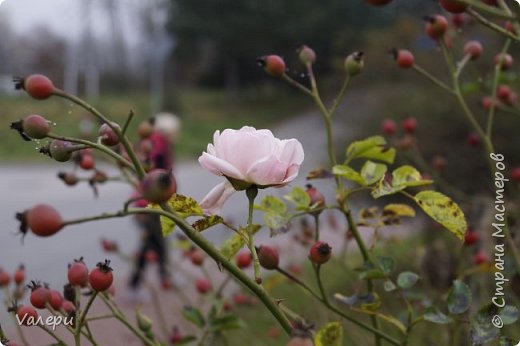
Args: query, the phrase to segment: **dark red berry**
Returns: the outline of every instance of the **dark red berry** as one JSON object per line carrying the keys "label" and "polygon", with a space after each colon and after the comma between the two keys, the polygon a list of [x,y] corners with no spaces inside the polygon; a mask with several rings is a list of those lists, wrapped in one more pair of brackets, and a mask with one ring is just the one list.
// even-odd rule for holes
{"label": "dark red berry", "polygon": [[212,290],[212,286],[208,279],[202,278],[200,278],[196,280],[196,287],[197,291],[201,294],[206,294]]}
{"label": "dark red berry", "polygon": [[148,173],[140,183],[140,190],[144,199],[151,203],[161,204],[168,201],[176,192],[176,181],[172,173],[168,171],[161,169],[157,169]]}
{"label": "dark red berry", "polygon": [[479,252],[475,254],[472,260],[474,265],[481,265],[487,263],[489,263],[489,259],[487,255],[482,251],[479,251]]}
{"label": "dark red berry", "polygon": [[35,99],[42,100],[49,98],[53,94],[54,90],[54,86],[51,80],[47,77],[43,75],[39,74],[35,74],[27,77],[23,79],[15,79],[15,87],[18,89],[24,89],[29,95]]}
{"label": "dark red berry", "polygon": [[117,252],[119,248],[117,243],[114,241],[112,241],[104,238],[102,239],[101,240],[101,245],[104,251],[109,252]]}
{"label": "dark red berry", "polygon": [[22,124],[23,132],[28,136],[34,139],[42,139],[46,137],[50,131],[51,127],[49,121],[43,117],[39,115],[29,115],[23,119]]}
{"label": "dark red berry", "polygon": [[461,13],[459,14],[453,14],[451,18],[451,20],[454,26],[458,28],[462,28],[466,22],[467,21],[466,16],[465,14]]}
{"label": "dark red berry", "polygon": [[233,300],[236,305],[245,305],[247,302],[247,297],[242,293],[240,292],[233,295]]}
{"label": "dark red berry", "polygon": [[467,4],[454,0],[440,0],[440,3],[443,8],[447,11],[451,13],[461,13],[465,11],[467,7]]}
{"label": "dark red berry", "polygon": [[23,264],[19,266],[14,275],[14,280],[16,284],[17,285],[21,285],[24,283],[25,279],[25,268]]}
{"label": "dark red berry", "polygon": [[64,312],[68,315],[76,311],[76,309],[75,304],[68,300],[63,300],[62,304],[61,309]]}
{"label": "dark red berry", "polygon": [[413,134],[416,132],[417,126],[418,124],[416,119],[412,117],[410,117],[403,120],[402,125],[403,131],[409,134]]}
{"label": "dark red berry", "polygon": [[49,302],[49,303],[54,310],[58,311],[61,309],[63,302],[63,298],[60,292],[59,292],[55,290],[50,290],[50,294],[51,296]]}
{"label": "dark red berry", "polygon": [[8,285],[10,285],[9,284],[11,280],[10,275],[2,269],[0,269],[0,287],[4,287]]}
{"label": "dark red berry", "polygon": [[494,60],[494,64],[496,65],[500,65],[501,70],[510,70],[513,64],[513,58],[510,54],[506,53],[500,53],[495,56]]}
{"label": "dark red berry", "polygon": [[94,155],[82,153],[79,160],[79,165],[82,169],[87,170],[92,170],[95,166],[95,160],[93,156]]}
{"label": "dark red berry", "polygon": [[464,47],[464,53],[465,55],[469,55],[471,58],[471,60],[475,60],[481,56],[483,49],[481,43],[477,41],[473,40],[466,43]]}
{"label": "dark red berry", "polygon": [[396,62],[399,67],[402,68],[407,69],[413,67],[414,63],[414,57],[412,53],[410,51],[406,50],[394,50],[393,53]]}
{"label": "dark red berry", "polygon": [[439,15],[430,16],[425,18],[426,20],[426,24],[425,29],[428,36],[433,39],[436,40],[443,38],[448,28],[448,21],[445,16]]}
{"label": "dark red berry", "polygon": [[275,248],[270,246],[262,245],[257,251],[258,258],[261,266],[268,270],[273,270],[278,268],[279,264],[279,251]]}
{"label": "dark red berry", "polygon": [[201,250],[196,249],[192,251],[191,251],[189,255],[189,257],[193,265],[198,266],[202,266],[204,262],[206,256],[205,255]]}
{"label": "dark red berry", "polygon": [[484,109],[484,110],[489,111],[491,108],[494,102],[493,103],[493,98],[490,96],[484,96],[481,101],[481,104]]}
{"label": "dark red berry", "polygon": [[478,233],[472,230],[468,230],[465,235],[464,241],[464,245],[469,246],[474,244],[479,241],[480,237]]}
{"label": "dark red berry", "polygon": [[252,258],[251,254],[248,250],[244,250],[239,253],[236,258],[236,263],[238,267],[242,269],[246,268],[250,266],[252,262]]}
{"label": "dark red berry", "polygon": [[321,208],[325,206],[325,198],[323,194],[320,191],[310,184],[306,184],[306,192],[309,197],[311,202],[310,205],[315,207],[316,208]]}
{"label": "dark red berry", "polygon": [[286,66],[284,60],[280,56],[276,55],[268,55],[257,59],[260,66],[264,68],[265,72],[271,76],[279,78],[285,74]]}
{"label": "dark red berry", "polygon": [[174,327],[170,336],[170,341],[171,345],[176,345],[182,341],[183,340],[183,336],[182,335],[177,327]]}
{"label": "dark red berry", "polygon": [[65,162],[70,160],[72,156],[72,152],[74,151],[74,145],[70,142],[59,140],[53,140],[49,145],[49,153],[51,157],[55,160],[59,162]]}
{"label": "dark red berry", "polygon": [[[102,144],[108,146],[113,146],[118,145],[120,141],[118,136],[114,130],[107,124],[105,123],[106,124],[102,124],[98,132],[98,135]],[[115,123],[112,123],[112,127],[113,126],[117,128],[120,129],[119,125]]]}
{"label": "dark red berry", "polygon": [[394,120],[390,119],[386,119],[382,122],[381,126],[382,132],[385,134],[390,136],[395,134],[397,129],[397,126]]}
{"label": "dark red berry", "polygon": [[48,205],[44,204],[40,204],[35,206],[28,210],[25,214],[27,225],[32,232],[36,235],[44,237],[53,235],[63,228],[63,221],[58,211],[52,207]]}
{"label": "dark red berry", "polygon": [[78,286],[83,287],[87,285],[89,277],[89,271],[87,267],[82,258],[78,260],[74,260],[74,262],[69,266],[67,275],[69,283],[74,286]]}
{"label": "dark red berry", "polygon": [[17,318],[21,323],[23,325],[27,325],[35,323],[38,318],[38,313],[33,307],[29,306],[19,306],[16,312]]}
{"label": "dark red berry", "polygon": [[324,242],[318,241],[311,248],[309,254],[309,258],[313,263],[318,264],[323,264],[330,260],[332,253],[332,249],[329,244]]}
{"label": "dark red berry", "polygon": [[31,289],[30,301],[33,306],[38,309],[44,309],[46,308],[46,304],[50,302],[51,298],[51,293],[49,289],[37,283],[33,282],[31,286],[29,286]]}
{"label": "dark red berry", "polygon": [[105,291],[110,288],[113,282],[113,278],[112,269],[109,265],[110,265],[110,261],[106,259],[104,263],[98,263],[96,268],[91,271],[89,275],[89,282],[93,290],[99,292]]}
{"label": "dark red berry", "polygon": [[467,144],[473,147],[477,147],[480,146],[481,142],[480,136],[476,133],[474,132],[472,132],[468,134],[466,138],[466,142],[469,143]]}
{"label": "dark red berry", "polygon": [[78,177],[75,173],[71,172],[59,172],[57,176],[60,179],[68,186],[74,186],[79,182],[79,178]]}
{"label": "dark red berry", "polygon": [[497,90],[496,94],[498,99],[505,104],[511,105],[512,103],[512,98],[513,92],[509,86],[505,85],[500,85],[497,89]]}
{"label": "dark red berry", "polygon": [[514,167],[511,171],[510,176],[512,181],[516,182],[520,182],[520,167]]}
{"label": "dark red berry", "polygon": [[444,171],[447,165],[447,161],[446,158],[440,155],[436,155],[432,158],[431,163],[432,167],[437,171],[441,172]]}

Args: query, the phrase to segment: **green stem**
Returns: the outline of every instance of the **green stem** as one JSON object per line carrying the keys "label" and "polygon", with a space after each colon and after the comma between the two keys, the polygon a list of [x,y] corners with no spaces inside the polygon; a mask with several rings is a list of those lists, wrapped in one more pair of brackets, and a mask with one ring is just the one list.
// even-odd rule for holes
{"label": "green stem", "polygon": [[321,265],[319,264],[317,265],[313,265],[319,290],[322,297],[322,299],[325,303],[329,303],[328,298],[325,291],[322,280],[321,279]]}
{"label": "green stem", "polygon": [[94,292],[89,299],[86,306],[76,323],[77,323],[75,334],[75,335],[79,335],[81,332],[81,328],[82,328],[89,310],[91,307],[98,294],[98,292]]}
{"label": "green stem", "polygon": [[480,23],[485,26],[495,31],[508,38],[516,41],[520,41],[520,37],[514,34],[484,17],[481,14],[471,8],[467,10],[468,15],[469,14]]}
{"label": "green stem", "polygon": [[152,285],[147,285],[150,292],[152,302],[154,309],[155,310],[159,321],[159,325],[164,337],[167,338],[169,337],[169,331],[167,325],[166,320],[159,298],[157,291]]}
{"label": "green stem", "polygon": [[100,144],[86,140],[70,137],[62,136],[51,133],[46,136],[49,138],[65,141],[73,143],[83,144],[87,146],[87,147],[91,147],[96,149],[115,159],[118,162],[131,169],[135,169],[130,162],[129,162],[123,157],[112,150]]}
{"label": "green stem", "polygon": [[[486,135],[491,141],[493,134],[492,132],[493,128],[493,124],[497,106],[497,91],[500,78],[502,70],[502,62],[495,65],[494,71],[494,75],[492,87],[492,103],[488,113],[488,116],[486,130]],[[511,39],[507,39],[501,51],[500,55],[503,56],[509,49],[511,43]]]}
{"label": "green stem", "polygon": [[322,214],[318,212],[316,212],[312,215],[314,216],[315,226],[315,240],[317,243],[320,239],[320,233],[319,216]]}
{"label": "green stem", "polygon": [[448,92],[452,94],[454,94],[454,92],[451,88],[424,69],[416,64],[414,64],[413,67],[414,70],[428,79],[433,83]]}
{"label": "green stem", "polygon": [[474,11],[473,8],[475,8],[479,10],[488,14],[507,19],[515,19],[515,18],[511,13],[486,4],[477,0],[461,0],[459,1],[467,4],[471,6],[472,8],[467,9],[467,12]]}
{"label": "green stem", "polygon": [[251,253],[253,259],[254,277],[256,283],[260,284],[262,280],[261,277],[261,268],[256,249],[254,245],[253,219],[254,205],[254,201],[258,193],[258,188],[254,185],[246,190],[246,194],[249,202],[248,207],[248,240],[248,246]]}
{"label": "green stem", "polygon": [[58,344],[58,345],[67,346],[67,344],[55,334],[55,333],[44,326],[40,324],[37,324],[37,326],[49,335],[54,339],[55,339]]}
{"label": "green stem", "polygon": [[305,94],[309,96],[312,96],[312,92],[309,89],[293,79],[286,74],[284,74],[282,78],[285,81],[289,84],[296,88]]}
{"label": "green stem", "polygon": [[134,111],[132,110],[130,110],[130,111],[127,118],[125,123],[121,132],[122,135],[125,136],[131,121],[132,120],[134,115]]}
{"label": "green stem", "polygon": [[345,78],[341,88],[331,107],[328,112],[329,116],[332,118],[344,98],[345,93],[350,81],[351,77],[348,73]]}

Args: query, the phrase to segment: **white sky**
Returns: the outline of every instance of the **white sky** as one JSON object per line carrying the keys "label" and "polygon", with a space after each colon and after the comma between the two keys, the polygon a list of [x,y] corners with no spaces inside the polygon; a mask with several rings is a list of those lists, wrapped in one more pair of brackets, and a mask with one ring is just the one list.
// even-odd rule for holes
{"label": "white sky", "polygon": [[[92,27],[96,35],[103,35],[109,27],[109,23],[102,6],[104,0],[4,0],[0,0],[0,20],[8,20],[12,29],[18,33],[22,33],[29,32],[36,27],[46,26],[58,35],[68,38],[75,38],[79,37],[82,26],[87,18],[83,12],[86,1],[91,1],[93,5],[92,20]],[[137,29],[130,24],[133,22],[132,17],[136,15],[136,3],[146,3],[146,1],[126,0],[117,0],[121,13],[121,25],[125,38],[131,42]]]}

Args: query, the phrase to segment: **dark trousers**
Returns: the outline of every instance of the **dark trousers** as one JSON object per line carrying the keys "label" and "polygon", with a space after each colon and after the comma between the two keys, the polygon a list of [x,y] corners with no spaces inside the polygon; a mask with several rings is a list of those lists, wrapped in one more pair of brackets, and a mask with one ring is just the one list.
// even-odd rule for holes
{"label": "dark trousers", "polygon": [[137,288],[141,282],[147,262],[146,257],[146,253],[149,251],[153,251],[157,254],[157,258],[159,269],[159,274],[162,280],[168,276],[167,264],[168,262],[168,250],[166,241],[162,234],[159,215],[141,215],[139,220],[137,221],[144,234],[142,242],[136,261],[135,268],[130,281],[130,287]]}

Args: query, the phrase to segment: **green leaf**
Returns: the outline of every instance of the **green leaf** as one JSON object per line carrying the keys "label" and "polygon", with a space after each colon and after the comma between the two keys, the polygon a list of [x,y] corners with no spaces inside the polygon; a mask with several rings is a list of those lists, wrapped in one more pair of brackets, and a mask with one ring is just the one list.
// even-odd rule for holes
{"label": "green leaf", "polygon": [[[167,203],[174,212],[183,218],[186,218],[192,216],[203,216],[203,212],[201,207],[195,199],[179,194],[175,194]],[[175,223],[170,219],[164,216],[160,216],[160,220],[163,236],[167,236],[172,233],[175,226]],[[150,204],[147,208],[158,209],[162,208],[158,205],[154,204]]]}
{"label": "green leaf", "polygon": [[[241,228],[238,233],[233,234],[233,236],[223,242],[220,248],[220,253],[224,256],[230,261],[239,251],[246,243],[247,235],[248,231],[244,228]],[[251,234],[255,234],[262,227],[259,225],[253,225],[251,232]]]}
{"label": "green leaf", "polygon": [[431,306],[426,309],[424,315],[424,319],[427,321],[438,324],[449,324],[453,322],[453,319],[440,311],[435,307]]}
{"label": "green leaf", "polygon": [[213,332],[217,332],[226,330],[239,329],[246,327],[244,321],[233,315],[226,315],[215,319],[211,324],[209,329]]}
{"label": "green leaf", "polygon": [[340,322],[330,322],[321,328],[317,333],[315,337],[315,346],[343,346],[343,328]]}
{"label": "green leaf", "polygon": [[204,230],[212,227],[223,222],[224,221],[222,217],[218,215],[208,215],[210,216],[205,216],[205,217],[194,222],[192,225],[193,228],[198,231],[201,232]]}
{"label": "green leaf", "polygon": [[487,343],[499,337],[500,335],[500,329],[496,327],[492,324],[492,319],[497,313],[497,309],[494,305],[490,303],[483,306],[475,316],[471,318],[470,323],[471,328],[470,335],[472,345],[482,345]]}
{"label": "green leaf", "polygon": [[294,187],[289,194],[284,196],[285,199],[292,203],[296,205],[296,209],[299,210],[304,210],[308,209],[311,203],[311,200],[308,194],[303,189],[299,187]]}
{"label": "green leaf", "polygon": [[274,212],[279,214],[283,214],[287,212],[287,207],[285,203],[280,199],[274,196],[270,195],[263,197],[259,205],[255,205],[255,208],[266,212]]}
{"label": "green leaf", "polygon": [[271,212],[268,212],[264,213],[264,221],[265,225],[271,229],[271,230],[278,231],[281,229],[285,229],[290,220],[290,215],[284,215],[276,213]]}
{"label": "green leaf", "polygon": [[415,217],[416,214],[414,209],[411,207],[405,204],[389,204],[384,207],[383,212],[383,216],[407,217]]}
{"label": "green leaf", "polygon": [[204,317],[200,311],[196,308],[190,307],[191,306],[187,306],[183,308],[182,313],[185,319],[197,326],[197,327],[202,328],[204,327],[206,323]]}
{"label": "green leaf", "polygon": [[348,163],[357,158],[362,158],[386,162],[386,163],[391,164],[394,162],[396,150],[388,146],[386,140],[381,136],[374,136],[363,140],[358,141],[351,143],[347,149],[346,154],[346,162]]}
{"label": "green leaf", "polygon": [[397,284],[400,288],[405,289],[409,289],[413,287],[417,283],[420,278],[418,274],[408,271],[399,274],[397,280]]}
{"label": "green leaf", "polygon": [[360,185],[366,185],[364,180],[362,176],[356,171],[350,167],[346,165],[336,165],[335,167],[334,165],[332,172],[333,174],[341,177],[350,181],[352,181],[359,184]]}
{"label": "green leaf", "polygon": [[465,233],[468,228],[464,214],[458,205],[448,197],[438,192],[432,191],[423,191],[414,196],[415,200],[422,209],[433,219],[441,224],[446,228],[453,233],[462,241],[463,241]]}
{"label": "green leaf", "polygon": [[447,301],[448,305],[448,309],[451,314],[461,314],[465,312],[469,309],[471,302],[471,292],[468,286],[463,282],[459,280],[455,280],[451,289],[449,293]]}
{"label": "green leaf", "polygon": [[371,185],[379,181],[385,174],[387,170],[387,166],[384,164],[375,163],[371,161],[366,161],[361,170],[361,175],[366,185]]}
{"label": "green leaf", "polygon": [[388,257],[379,257],[379,263],[382,270],[387,276],[391,274],[395,268],[395,262],[392,258]]}

